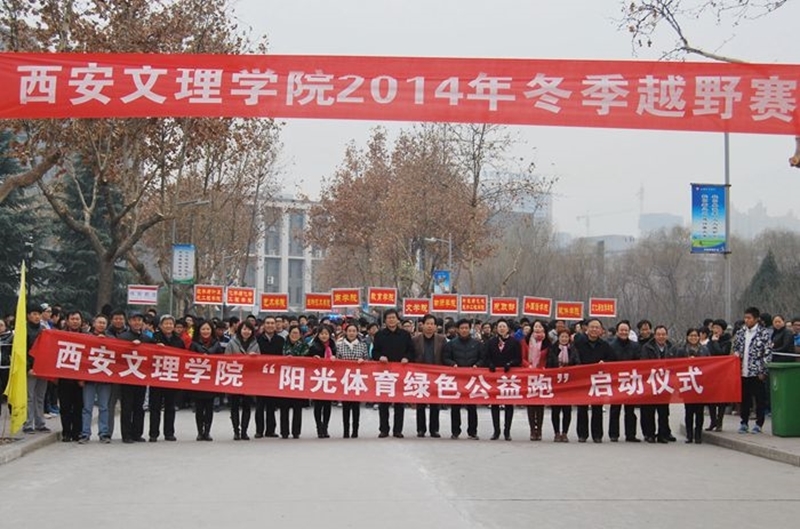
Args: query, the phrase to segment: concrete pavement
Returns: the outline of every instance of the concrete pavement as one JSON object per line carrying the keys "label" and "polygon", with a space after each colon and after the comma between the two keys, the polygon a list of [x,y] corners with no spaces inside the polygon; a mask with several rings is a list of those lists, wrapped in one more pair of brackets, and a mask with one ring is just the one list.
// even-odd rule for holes
{"label": "concrete pavement", "polygon": [[[683,444],[657,445],[619,443],[577,444],[552,443],[548,421],[543,442],[528,442],[526,418],[520,409],[515,415],[512,442],[488,440],[492,425],[486,408],[480,410],[479,431],[482,441],[449,440],[449,411],[442,414],[442,439],[414,438],[414,410],[406,411],[406,439],[377,439],[377,411],[362,409],[361,439],[341,439],[340,409],[334,407],[330,440],[316,439],[311,411],[306,409],[302,439],[233,441],[227,412],[216,413],[212,443],[196,442],[192,412],[178,412],[177,428],[179,441],[122,445],[56,443],[0,468],[3,492],[0,504],[0,523],[5,527],[54,524],[65,528],[93,525],[172,527],[284,527],[446,528],[579,527],[649,528],[672,527],[791,527],[800,515],[800,501],[796,492],[800,469],[705,444],[700,446]],[[683,413],[672,412],[673,429],[677,433]]]}

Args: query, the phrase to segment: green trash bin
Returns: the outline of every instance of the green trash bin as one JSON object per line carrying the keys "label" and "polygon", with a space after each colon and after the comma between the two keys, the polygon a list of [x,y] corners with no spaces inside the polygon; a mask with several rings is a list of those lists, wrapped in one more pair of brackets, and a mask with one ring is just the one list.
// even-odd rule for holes
{"label": "green trash bin", "polygon": [[784,437],[800,437],[800,362],[794,363],[769,363],[769,373],[771,397],[771,413],[772,435]]}

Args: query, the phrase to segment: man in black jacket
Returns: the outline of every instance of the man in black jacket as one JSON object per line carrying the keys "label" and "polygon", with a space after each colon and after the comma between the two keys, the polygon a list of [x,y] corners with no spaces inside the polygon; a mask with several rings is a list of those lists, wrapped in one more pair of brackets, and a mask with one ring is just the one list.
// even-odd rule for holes
{"label": "man in black jacket", "polygon": [[[638,343],[629,339],[630,333],[630,324],[626,321],[620,321],[616,327],[615,337],[610,343],[616,361],[620,361],[627,362],[640,360],[640,347]],[[635,413],[636,405],[624,405],[624,418],[625,440],[628,442],[642,442],[636,436],[637,422],[637,418]],[[620,431],[620,413],[622,409],[622,405],[610,405],[609,428],[609,437],[612,442],[618,442]]]}
{"label": "man in black jacket", "polygon": [[[120,426],[123,443],[145,442],[144,434],[144,404],[147,386],[122,384],[120,388],[120,401],[121,405]],[[143,333],[144,325],[144,316],[138,312],[133,312],[128,318],[128,330],[115,335],[119,339],[131,342],[136,345],[153,342],[152,338]]]}
{"label": "man in black jacket", "polygon": [[[726,332],[728,325],[724,319],[715,319],[711,325],[711,335],[707,346],[711,356],[725,356],[730,355],[732,343],[732,338],[730,334]],[[721,432],[727,404],[714,403],[709,405],[710,424],[706,431],[713,431]]]}
{"label": "man in black jacket", "polygon": [[[642,405],[642,430],[647,442],[652,443],[656,441],[663,444],[676,441],[676,438],[672,435],[669,423],[669,404]],[[642,347],[642,360],[650,360],[669,359],[676,357],[676,349],[669,340],[666,325],[657,325],[654,330],[653,339]],[[656,413],[658,417],[656,429]]]}
{"label": "man in black jacket", "polygon": [[[277,438],[275,412],[281,400],[276,397],[270,397],[256,396],[255,421],[256,427],[255,438]],[[263,322],[263,332],[257,337],[257,341],[261,355],[272,355],[283,356],[284,338],[278,334],[276,319],[272,316],[266,316]]]}
{"label": "man in black jacket", "polygon": [[[384,314],[384,320],[386,327],[377,332],[374,338],[373,349],[373,357],[383,363],[394,362],[408,363],[414,356],[414,348],[411,335],[400,327],[398,313],[396,309],[389,309]],[[396,402],[393,406],[394,410],[394,418],[392,432],[394,437],[403,438],[403,428],[405,404]],[[379,438],[385,438],[389,436],[389,403],[379,403]]]}
{"label": "man in black jacket", "polygon": [[[575,348],[582,364],[594,364],[614,361],[614,354],[608,342],[602,339],[603,327],[599,319],[590,319],[587,323],[586,338],[575,342]],[[591,405],[591,438],[596,443],[601,443],[603,436],[603,428],[602,405]],[[589,405],[578,406],[577,419],[577,431],[580,442],[586,442],[589,436]]]}
{"label": "man in black jacket", "polygon": [[[156,442],[159,435],[159,428],[161,420],[161,411],[163,406],[164,414],[164,440],[169,441],[176,441],[174,424],[175,418],[175,405],[177,389],[150,386],[150,390],[148,407],[150,416],[149,426],[149,442]],[[159,330],[154,337],[154,344],[179,349],[185,349],[185,345],[182,339],[174,332],[175,326],[175,318],[170,315],[165,315],[160,318]],[[163,366],[156,365],[154,372],[160,370],[166,374],[168,366],[165,360]],[[169,356],[165,354],[165,359]]]}
{"label": "man in black jacket", "polygon": [[[457,322],[457,337],[447,342],[444,346],[442,354],[444,365],[452,367],[481,367],[483,363],[483,344],[471,336],[469,320],[463,318]],[[478,440],[477,430],[478,424],[477,405],[465,405],[467,412],[467,434],[470,440]],[[453,404],[451,408],[451,439],[457,439],[461,434],[461,405]]]}
{"label": "man in black jacket", "polygon": [[[431,314],[423,316],[422,332],[412,337],[415,353],[415,363],[442,365],[442,355],[443,347],[447,341],[444,335],[437,333],[437,324],[436,317]],[[439,430],[440,424],[439,420],[440,410],[440,404],[432,404],[416,403],[417,437],[424,437],[428,430],[432,438],[440,438]],[[429,429],[426,423],[426,409],[429,409]]]}

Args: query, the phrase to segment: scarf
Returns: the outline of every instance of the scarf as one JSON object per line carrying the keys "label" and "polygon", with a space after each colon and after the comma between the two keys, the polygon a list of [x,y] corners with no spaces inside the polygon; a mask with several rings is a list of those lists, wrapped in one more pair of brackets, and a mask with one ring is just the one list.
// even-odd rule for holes
{"label": "scarf", "polygon": [[559,344],[559,348],[558,361],[560,365],[568,365],[569,359],[568,346]]}
{"label": "scarf", "polygon": [[330,340],[329,340],[325,342],[324,359],[329,360],[332,358],[332,351],[330,345]]}
{"label": "scarf", "polygon": [[532,339],[529,349],[529,361],[531,368],[537,368],[541,357],[541,349],[543,341],[537,341],[536,339]]}
{"label": "scarf", "polygon": [[505,338],[498,336],[498,348],[500,352],[502,352],[504,348],[505,344],[505,339],[507,339],[507,337]]}

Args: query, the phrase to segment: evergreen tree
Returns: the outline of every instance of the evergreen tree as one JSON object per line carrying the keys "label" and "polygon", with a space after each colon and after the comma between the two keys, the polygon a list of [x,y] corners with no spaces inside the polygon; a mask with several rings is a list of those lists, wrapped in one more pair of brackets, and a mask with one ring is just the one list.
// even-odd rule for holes
{"label": "evergreen tree", "polygon": [[742,310],[747,307],[754,306],[764,311],[775,313],[780,312],[785,312],[786,307],[782,307],[780,292],[785,287],[782,274],[779,269],[772,250],[769,250],[744,292],[740,301]]}
{"label": "evergreen tree", "polygon": [[[13,313],[18,293],[20,264],[23,260],[27,261],[30,298],[38,301],[48,282],[47,265],[50,258],[45,242],[49,235],[49,223],[46,218],[48,208],[41,204],[30,190],[15,189],[0,206],[0,314],[4,315]],[[12,135],[9,131],[0,132],[0,183],[9,175],[20,173],[21,168],[17,160],[10,156],[9,145]]]}

